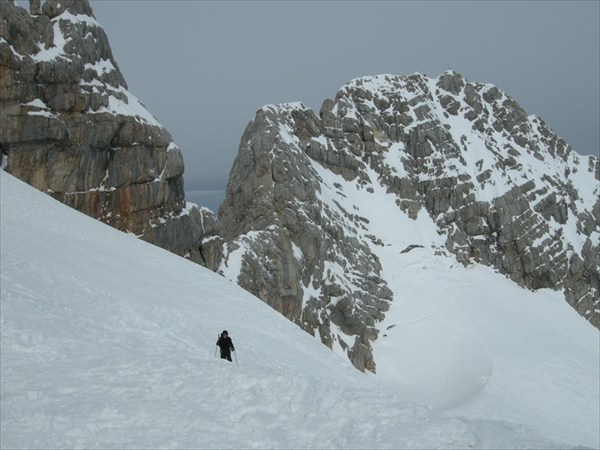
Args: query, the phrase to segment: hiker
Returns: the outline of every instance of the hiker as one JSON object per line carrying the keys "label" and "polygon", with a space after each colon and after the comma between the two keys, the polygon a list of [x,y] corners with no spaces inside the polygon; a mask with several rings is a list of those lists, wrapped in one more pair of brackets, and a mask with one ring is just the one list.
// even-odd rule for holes
{"label": "hiker", "polygon": [[226,330],[224,330],[219,337],[216,343],[220,350],[221,359],[225,359],[231,362],[232,361],[231,356],[231,351],[235,351],[233,343]]}

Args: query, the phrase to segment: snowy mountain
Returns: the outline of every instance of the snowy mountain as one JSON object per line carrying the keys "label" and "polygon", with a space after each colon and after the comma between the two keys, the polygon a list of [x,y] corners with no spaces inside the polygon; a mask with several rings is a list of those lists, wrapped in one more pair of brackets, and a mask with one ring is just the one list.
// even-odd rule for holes
{"label": "snowy mountain", "polygon": [[[265,106],[246,129],[218,219],[184,202],[182,155],[169,134],[129,91],[87,0],[32,1],[30,14],[9,0],[0,0],[1,134],[2,168],[60,201],[130,234],[123,234],[70,209],[1,171],[1,447],[6,448],[306,447],[333,448],[522,448],[599,447],[599,354],[598,325],[600,215],[598,158],[578,156],[538,118],[526,114],[510,97],[491,85],[468,82],[452,71],[433,79],[417,74],[406,77],[388,75],[355,79],[324,103],[319,117],[299,103]],[[214,341],[223,328],[228,328],[238,350],[233,364],[216,359]],[[139,240],[136,236],[211,267],[225,278]],[[259,300],[264,301],[334,350],[329,350]]]}
{"label": "snowy mountain", "polygon": [[[385,319],[390,330],[375,344],[378,374],[364,375],[255,297],[207,269],[116,230],[71,209],[0,170],[1,180],[1,448],[182,448],[560,448],[599,445],[598,333],[553,291],[528,292],[482,265],[452,267],[453,261],[420,248],[405,255],[396,281],[406,286],[406,296],[393,304]],[[237,364],[215,358],[216,334],[227,328],[236,346]],[[406,400],[438,405],[436,409],[415,405]]]}
{"label": "snowy mountain", "polygon": [[[526,292],[485,266],[454,267],[452,259],[420,249],[405,254],[397,280],[406,286],[406,298],[393,304],[386,317],[387,335],[377,341],[378,374],[364,375],[255,297],[207,269],[116,230],[71,209],[1,171],[1,448],[161,448],[315,448],[560,448],[599,445],[598,333],[553,291]],[[215,358],[216,334],[227,327],[236,347],[237,364]],[[406,400],[438,405],[436,409],[416,405]]]}
{"label": "snowy mountain", "polygon": [[7,0],[0,0],[0,65],[2,72],[0,95],[0,160],[7,171],[66,204],[119,229],[133,233],[143,239],[198,262],[200,258],[197,243],[202,234],[202,210],[185,203],[183,179],[184,166],[182,154],[169,133],[129,90],[114,58],[105,32],[95,18],[88,0],[60,0],[30,1],[31,13]]}
{"label": "snowy mountain", "polygon": [[[380,362],[375,355],[390,322],[390,313],[415,294],[424,305],[431,300],[410,289],[416,278],[406,278],[407,260],[439,257],[454,267],[447,275],[453,277],[478,262],[502,274],[526,290],[553,289],[595,326],[600,325],[600,163],[597,157],[578,155],[539,118],[527,115],[514,100],[493,85],[469,82],[456,72],[446,72],[438,77],[381,75],[353,80],[339,90],[334,100],[325,100],[318,117],[301,103],[265,106],[259,110],[242,137],[239,152],[230,175],[226,199],[219,209],[217,234],[203,243],[203,253],[209,256],[209,266],[250,291],[329,346],[345,354],[359,370],[379,371]],[[396,316],[397,323],[407,323],[415,317],[406,310],[407,317]],[[495,293],[484,291],[480,300],[485,303]],[[540,312],[547,304],[539,302]]]}

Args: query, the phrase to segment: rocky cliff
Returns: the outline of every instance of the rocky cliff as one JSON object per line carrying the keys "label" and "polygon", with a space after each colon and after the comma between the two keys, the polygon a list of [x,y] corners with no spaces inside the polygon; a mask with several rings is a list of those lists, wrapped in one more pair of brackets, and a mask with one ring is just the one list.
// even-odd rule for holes
{"label": "rocky cliff", "polygon": [[[356,79],[340,89],[334,100],[326,99],[318,116],[300,103],[264,106],[245,130],[231,174],[224,203],[220,207],[216,234],[202,244],[210,266],[253,293],[331,347],[342,349],[358,369],[376,371],[370,344],[382,333],[378,326],[390,304],[402,297],[401,290],[389,288],[396,272],[403,269],[394,264],[394,256],[422,246],[437,255],[448,255],[466,266],[476,262],[492,267],[528,290],[546,288],[563,291],[567,302],[595,326],[599,327],[600,259],[600,164],[598,158],[578,155],[538,117],[528,115],[514,100],[493,85],[468,82],[461,75],[450,71],[434,79],[418,74],[407,76],[386,75]],[[393,249],[391,241],[404,243]]]}
{"label": "rocky cliff", "polygon": [[111,51],[106,34],[95,19],[88,0],[47,0],[42,6],[39,0],[30,0],[30,13],[9,0],[0,0],[0,145],[3,169],[63,202],[121,230],[131,232],[143,239],[198,262],[203,261],[197,245],[203,234],[203,215],[207,212],[185,204],[183,178],[184,166],[181,152],[165,129],[129,91]]}

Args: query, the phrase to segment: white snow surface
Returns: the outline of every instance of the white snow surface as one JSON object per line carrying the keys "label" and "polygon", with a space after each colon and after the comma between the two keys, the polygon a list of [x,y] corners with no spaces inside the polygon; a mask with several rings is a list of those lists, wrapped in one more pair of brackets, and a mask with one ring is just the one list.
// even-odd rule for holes
{"label": "white snow surface", "polygon": [[96,110],[88,110],[88,114],[105,113],[135,117],[139,121],[161,128],[164,128],[158,121],[146,108],[140,100],[123,87],[116,89],[109,89],[109,92],[122,94],[126,97],[126,101],[113,95],[108,96],[109,102],[108,108],[103,106]]}
{"label": "white snow surface", "polygon": [[[72,210],[1,171],[1,351],[0,444],[4,448],[546,448],[599,447],[599,334],[554,292],[527,292],[484,266],[456,267],[449,258],[434,255],[430,248],[419,248],[397,255],[403,249],[393,244],[382,248],[380,256],[396,297],[382,327],[385,332],[374,344],[378,375],[365,375],[256,298],[214,273]],[[228,329],[236,347],[237,364],[215,358],[216,333]],[[424,218],[423,240],[429,232]],[[411,404],[428,402],[432,407]]]}
{"label": "white snow surface", "polygon": [[[474,419],[484,417],[510,421],[515,418],[557,440],[568,438],[570,443],[599,447],[599,333],[564,301],[562,293],[547,289],[531,292],[520,287],[492,269],[478,264],[466,268],[451,257],[436,256],[436,250],[443,249],[443,240],[430,216],[422,210],[414,221],[394,206],[394,197],[377,183],[371,183],[372,193],[314,163],[313,167],[321,179],[321,200],[333,208],[338,204],[347,210],[357,209],[370,219],[368,231],[379,237],[384,244],[370,246],[381,261],[384,277],[395,297],[384,319],[377,327],[382,332],[373,345],[378,374],[373,377],[408,400],[436,408],[450,408],[454,413],[465,414]],[[367,167],[366,172],[373,182],[377,174]],[[367,236],[357,236],[367,242]],[[407,252],[410,245],[418,246]]]}

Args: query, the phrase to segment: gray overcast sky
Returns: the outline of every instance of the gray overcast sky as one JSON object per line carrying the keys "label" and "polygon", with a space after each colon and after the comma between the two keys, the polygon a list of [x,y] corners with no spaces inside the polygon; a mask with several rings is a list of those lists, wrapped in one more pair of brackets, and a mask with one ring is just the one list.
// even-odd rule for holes
{"label": "gray overcast sky", "polygon": [[257,109],[265,104],[298,101],[318,111],[325,97],[333,98],[342,85],[355,77],[387,73],[403,75],[418,72],[434,76],[451,67],[469,80],[495,84],[514,98],[528,113],[540,116],[580,154],[599,154],[599,115],[600,1],[485,1],[319,2],[256,2],[91,0],[95,15],[107,33],[115,57],[130,89],[168,129],[183,152],[186,166],[185,181],[189,199],[215,210],[224,193],[198,195],[194,190],[224,191],[242,133]]}

